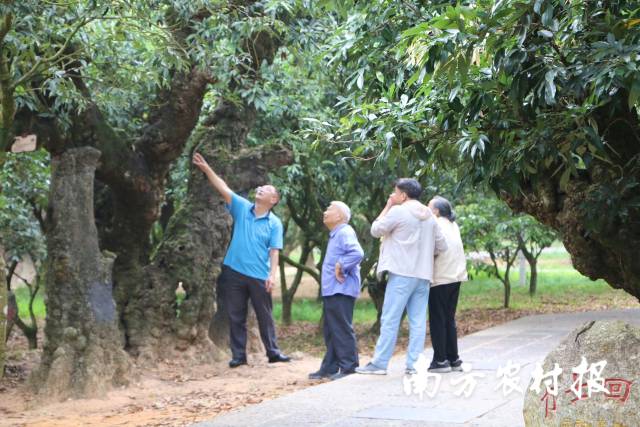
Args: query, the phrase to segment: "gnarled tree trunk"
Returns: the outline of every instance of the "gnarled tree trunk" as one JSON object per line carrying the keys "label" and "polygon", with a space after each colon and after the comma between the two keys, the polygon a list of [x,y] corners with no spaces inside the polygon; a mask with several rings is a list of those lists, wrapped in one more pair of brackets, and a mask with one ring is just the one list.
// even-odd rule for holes
{"label": "gnarled tree trunk", "polygon": [[593,280],[604,279],[613,287],[623,289],[640,300],[640,207],[638,203],[638,184],[640,180],[640,146],[638,140],[640,133],[640,124],[637,111],[628,107],[627,100],[628,95],[621,91],[611,103],[615,106],[605,105],[595,114],[599,129],[604,129],[602,136],[612,151],[611,161],[593,160],[591,166],[570,179],[565,189],[561,189],[559,174],[555,174],[553,167],[540,171],[537,177],[521,182],[518,193],[510,192],[497,180],[492,183],[498,194],[514,211],[527,213],[561,233],[564,245],[571,256],[574,267],[580,272]]}
{"label": "gnarled tree trunk", "polygon": [[102,396],[112,385],[127,384],[130,365],[119,331],[115,304],[112,294],[112,272],[113,256],[102,254],[99,248],[93,212],[93,180],[100,152],[90,147],[70,150],[52,159],[52,177],[49,201],[49,215],[51,227],[47,236],[48,259],[47,264],[47,312],[44,349],[39,370],[34,373],[33,382],[40,396],[47,399],[64,399],[70,397]]}
{"label": "gnarled tree trunk", "polygon": [[[186,203],[172,216],[166,231],[165,238],[151,264],[145,269],[149,285],[144,287],[149,290],[142,298],[129,303],[139,305],[138,309],[144,311],[161,334],[151,334],[145,338],[144,352],[151,356],[158,351],[166,353],[167,349],[188,350],[201,359],[218,359],[222,349],[227,350],[228,332],[227,317],[223,302],[216,294],[216,281],[231,236],[232,222],[221,197],[212,189],[205,176],[193,167],[191,172]],[[222,100],[205,125],[194,137],[196,149],[210,161],[213,167],[235,192],[243,193],[267,181],[269,171],[291,161],[290,151],[277,147],[248,149],[244,143],[255,119],[255,112],[252,108],[244,107]],[[250,341],[250,351],[260,350],[261,346],[255,326],[255,315],[251,312],[249,321]],[[178,282],[182,282],[186,295],[179,308],[179,316],[176,315],[175,290]]]}

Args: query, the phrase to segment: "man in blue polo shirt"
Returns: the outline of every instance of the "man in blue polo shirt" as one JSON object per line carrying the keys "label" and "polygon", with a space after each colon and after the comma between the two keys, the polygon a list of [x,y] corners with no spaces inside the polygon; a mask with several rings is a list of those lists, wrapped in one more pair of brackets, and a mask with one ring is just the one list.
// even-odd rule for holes
{"label": "man in blue polo shirt", "polygon": [[229,317],[232,358],[228,365],[233,368],[247,364],[246,352],[247,330],[246,326],[248,301],[250,299],[257,317],[261,339],[265,347],[269,363],[289,362],[290,358],[282,354],[278,348],[272,311],[271,292],[276,282],[276,273],[278,266],[279,250],[283,249],[283,227],[281,221],[271,210],[279,201],[279,193],[273,185],[266,185],[256,188],[255,204],[234,193],[227,185],[212,169],[200,154],[194,153],[193,162],[207,177],[210,183],[222,196],[233,219],[233,235],[226,255],[223,262],[222,272],[218,279],[219,289],[222,293]]}

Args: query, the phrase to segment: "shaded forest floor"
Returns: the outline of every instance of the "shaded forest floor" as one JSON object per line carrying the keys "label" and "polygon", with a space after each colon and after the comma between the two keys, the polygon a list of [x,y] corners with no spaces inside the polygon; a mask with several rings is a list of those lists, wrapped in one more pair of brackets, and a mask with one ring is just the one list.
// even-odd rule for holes
{"label": "shaded forest floor", "polygon": [[[126,388],[112,390],[105,399],[81,399],[43,405],[36,400],[28,384],[29,373],[38,363],[41,350],[27,351],[25,343],[10,342],[13,351],[7,364],[6,376],[0,383],[0,426],[46,426],[50,427],[91,426],[182,426],[213,417],[236,408],[258,403],[312,385],[307,376],[319,363],[318,359],[298,352],[294,353],[295,361],[287,364],[268,364],[265,356],[253,354],[249,359],[250,366],[229,369],[225,363],[191,366],[186,366],[177,361],[166,360],[154,369],[140,372],[140,381]],[[14,333],[11,340],[24,341]]]}
{"label": "shaded forest floor", "polygon": [[[215,365],[185,366],[175,361],[166,361],[155,369],[141,373],[140,381],[127,388],[114,390],[104,399],[86,399],[43,405],[37,403],[27,385],[29,373],[38,363],[40,350],[28,351],[26,341],[15,329],[8,344],[11,351],[7,365],[7,375],[0,383],[0,426],[181,426],[212,418],[231,410],[277,397],[319,383],[307,379],[307,374],[318,369],[324,348],[317,322],[299,321],[290,326],[279,326],[278,332],[282,349],[295,357],[293,363],[269,365],[263,355],[251,355],[249,365],[230,370],[224,362]],[[458,335],[462,336],[530,314],[599,310],[611,308],[637,308],[637,302],[631,298],[605,302],[595,297],[584,296],[570,305],[551,300],[535,309],[519,309],[471,308],[462,310],[458,316]],[[362,364],[368,361],[373,351],[377,334],[370,332],[372,323],[360,323],[356,325]],[[396,352],[403,352],[406,347],[408,335],[404,322]]]}

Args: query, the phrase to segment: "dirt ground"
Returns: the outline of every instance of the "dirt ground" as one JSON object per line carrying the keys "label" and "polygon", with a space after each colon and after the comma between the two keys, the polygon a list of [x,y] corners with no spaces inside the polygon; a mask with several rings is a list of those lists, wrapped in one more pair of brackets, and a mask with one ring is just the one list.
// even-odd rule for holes
{"label": "dirt ground", "polygon": [[[87,426],[182,426],[213,418],[222,413],[283,395],[319,383],[307,379],[307,374],[318,369],[325,348],[317,324],[299,323],[287,327],[281,326],[278,331],[281,347],[295,359],[289,364],[268,364],[263,355],[250,355],[249,365],[230,370],[225,362],[215,365],[191,366],[186,367],[169,361],[140,375],[141,381],[126,388],[113,390],[103,399],[81,399],[43,405],[36,400],[27,384],[29,374],[39,361],[40,350],[29,351],[25,340],[16,330],[12,333],[8,347],[12,350],[8,358],[6,376],[0,383],[0,426],[44,426],[48,427]],[[491,311],[480,310],[462,316],[458,322],[460,336],[527,314],[502,310]],[[357,325],[361,363],[366,363],[372,354],[377,334],[370,332],[371,325]],[[403,352],[407,344],[407,328],[403,324],[396,352]]]}
{"label": "dirt ground", "polygon": [[142,381],[129,387],[111,391],[105,399],[85,399],[42,405],[37,402],[26,385],[28,370],[37,363],[37,357],[29,355],[30,360],[17,365],[10,361],[7,377],[0,384],[0,426],[44,426],[49,427],[90,426],[182,426],[212,418],[227,411],[273,398],[318,383],[307,379],[307,373],[317,370],[320,360],[297,352],[292,363],[268,364],[265,357],[254,355],[250,358],[250,366],[244,366],[231,370],[224,363],[186,368],[167,363],[141,375]]}

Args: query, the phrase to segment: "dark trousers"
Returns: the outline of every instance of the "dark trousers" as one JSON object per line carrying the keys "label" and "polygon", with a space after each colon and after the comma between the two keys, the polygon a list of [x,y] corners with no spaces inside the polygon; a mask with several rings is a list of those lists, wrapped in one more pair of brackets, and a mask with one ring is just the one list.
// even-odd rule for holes
{"label": "dark trousers", "polygon": [[434,360],[440,362],[447,360],[453,362],[458,359],[457,332],[456,328],[455,315],[459,294],[460,282],[441,285],[431,287],[428,304],[429,314],[429,323],[431,339],[434,352]]}
{"label": "dark trousers", "polygon": [[246,359],[247,325],[248,300],[250,299],[256,315],[261,339],[265,347],[267,356],[272,357],[281,353],[277,345],[274,321],[272,315],[272,301],[271,294],[266,291],[265,281],[246,276],[228,267],[223,265],[221,274],[218,279],[218,289],[221,294],[228,313],[230,330],[230,343],[233,359]]}
{"label": "dark trousers", "polygon": [[321,365],[320,372],[327,374],[334,374],[339,370],[343,372],[353,372],[359,365],[356,337],[352,325],[355,298],[341,294],[335,294],[331,296],[323,297],[323,331],[324,339],[327,349]]}

